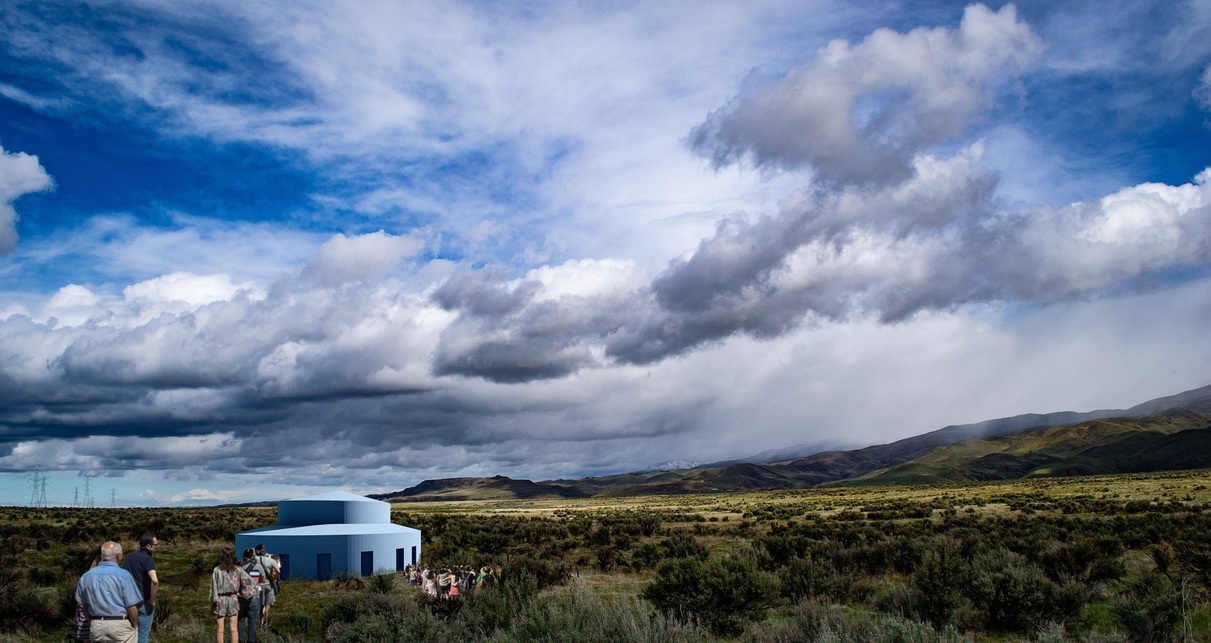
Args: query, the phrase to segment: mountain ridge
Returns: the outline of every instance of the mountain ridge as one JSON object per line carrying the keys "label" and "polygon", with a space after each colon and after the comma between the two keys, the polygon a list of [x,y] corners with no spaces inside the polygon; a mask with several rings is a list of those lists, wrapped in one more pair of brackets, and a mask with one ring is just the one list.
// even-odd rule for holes
{"label": "mountain ridge", "polygon": [[[648,470],[616,475],[536,482],[497,476],[490,478],[455,478],[428,480],[404,490],[369,496],[395,502],[632,496],[812,488],[821,486],[893,484],[994,480],[1055,475],[1079,475],[1211,467],[1211,389],[1210,385],[1140,403],[1127,409],[1026,414],[961,425],[951,425],[919,435],[857,449],[821,451],[790,460],[755,462],[745,458],[678,470]],[[794,452],[797,446],[764,452],[775,457]]]}

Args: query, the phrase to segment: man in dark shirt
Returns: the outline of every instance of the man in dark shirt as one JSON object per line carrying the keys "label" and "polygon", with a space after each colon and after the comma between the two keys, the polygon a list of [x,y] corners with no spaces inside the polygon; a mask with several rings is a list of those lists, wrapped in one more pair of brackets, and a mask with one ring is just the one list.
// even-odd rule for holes
{"label": "man in dark shirt", "polygon": [[154,534],[146,533],[140,537],[140,549],[126,558],[125,568],[134,578],[141,592],[143,600],[138,609],[138,643],[147,643],[154,618],[154,612],[158,587],[158,579],[153,556],[158,546],[158,539]]}

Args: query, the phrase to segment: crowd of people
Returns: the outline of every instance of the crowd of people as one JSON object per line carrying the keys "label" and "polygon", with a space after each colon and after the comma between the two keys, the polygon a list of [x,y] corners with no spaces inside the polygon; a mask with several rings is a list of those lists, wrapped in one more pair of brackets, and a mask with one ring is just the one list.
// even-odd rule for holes
{"label": "crowd of people", "polygon": [[[153,556],[160,543],[155,535],[148,533],[140,538],[140,549],[123,560],[123,548],[120,542],[107,541],[102,546],[90,569],[82,575],[75,592],[76,608],[75,640],[94,643],[147,643],[154,620],[159,581]],[[211,616],[216,619],[218,643],[223,643],[228,632],[232,643],[255,643],[258,626],[268,625],[270,610],[280,589],[280,558],[265,551],[264,545],[244,550],[242,560],[237,560],[232,547],[221,547],[218,556],[218,565],[212,570],[209,599]]]}
{"label": "crowd of people", "polygon": [[436,570],[420,566],[410,566],[404,571],[410,585],[420,587],[427,594],[441,600],[447,600],[460,597],[488,586],[499,583],[501,579],[501,566],[483,566],[477,572],[472,565],[448,567]]}
{"label": "crowd of people", "polygon": [[[103,544],[91,567],[80,579],[75,594],[77,606],[75,639],[95,643],[147,643],[154,617],[159,584],[154,558],[159,543],[156,535],[148,533],[139,538],[140,549],[123,560],[122,544],[111,540]],[[218,563],[212,571],[209,596],[210,612],[216,623],[216,642],[224,643],[228,635],[232,643],[255,643],[258,627],[268,626],[270,610],[280,590],[280,556],[266,552],[264,544],[244,550],[242,558],[237,560],[233,546],[223,546],[218,553]],[[477,570],[470,565],[434,569],[413,564],[404,570],[409,584],[440,600],[454,600],[502,581],[501,566],[483,566]]]}

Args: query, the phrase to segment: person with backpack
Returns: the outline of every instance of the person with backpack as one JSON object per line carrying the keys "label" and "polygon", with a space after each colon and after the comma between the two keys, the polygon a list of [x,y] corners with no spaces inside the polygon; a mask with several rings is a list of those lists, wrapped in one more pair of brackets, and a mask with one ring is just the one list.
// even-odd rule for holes
{"label": "person with backpack", "polygon": [[470,565],[466,565],[461,569],[460,582],[460,591],[465,596],[471,592],[475,575],[473,567]]}
{"label": "person with backpack", "polygon": [[243,557],[239,564],[242,570],[247,573],[257,587],[257,591],[253,592],[250,598],[240,598],[238,616],[238,640],[242,643],[255,643],[257,626],[260,620],[262,609],[262,598],[261,581],[266,576],[266,572],[255,556],[253,548],[246,548],[243,552]]}
{"label": "person with backpack", "polygon": [[260,624],[268,627],[270,607],[276,602],[276,593],[273,588],[273,578],[280,573],[280,563],[268,554],[263,544],[258,544],[255,549],[256,559],[261,566],[265,574],[262,578],[261,611],[260,616]]}

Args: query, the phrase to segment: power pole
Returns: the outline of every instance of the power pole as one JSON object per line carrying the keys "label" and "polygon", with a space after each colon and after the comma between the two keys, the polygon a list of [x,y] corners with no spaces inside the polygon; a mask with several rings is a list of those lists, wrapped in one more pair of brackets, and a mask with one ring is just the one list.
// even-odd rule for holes
{"label": "power pole", "polygon": [[116,489],[112,488],[111,489],[111,508],[116,508]]}
{"label": "power pole", "polygon": [[72,503],[73,508],[79,507],[79,487],[78,485],[74,487],[73,496],[73,505]]}

